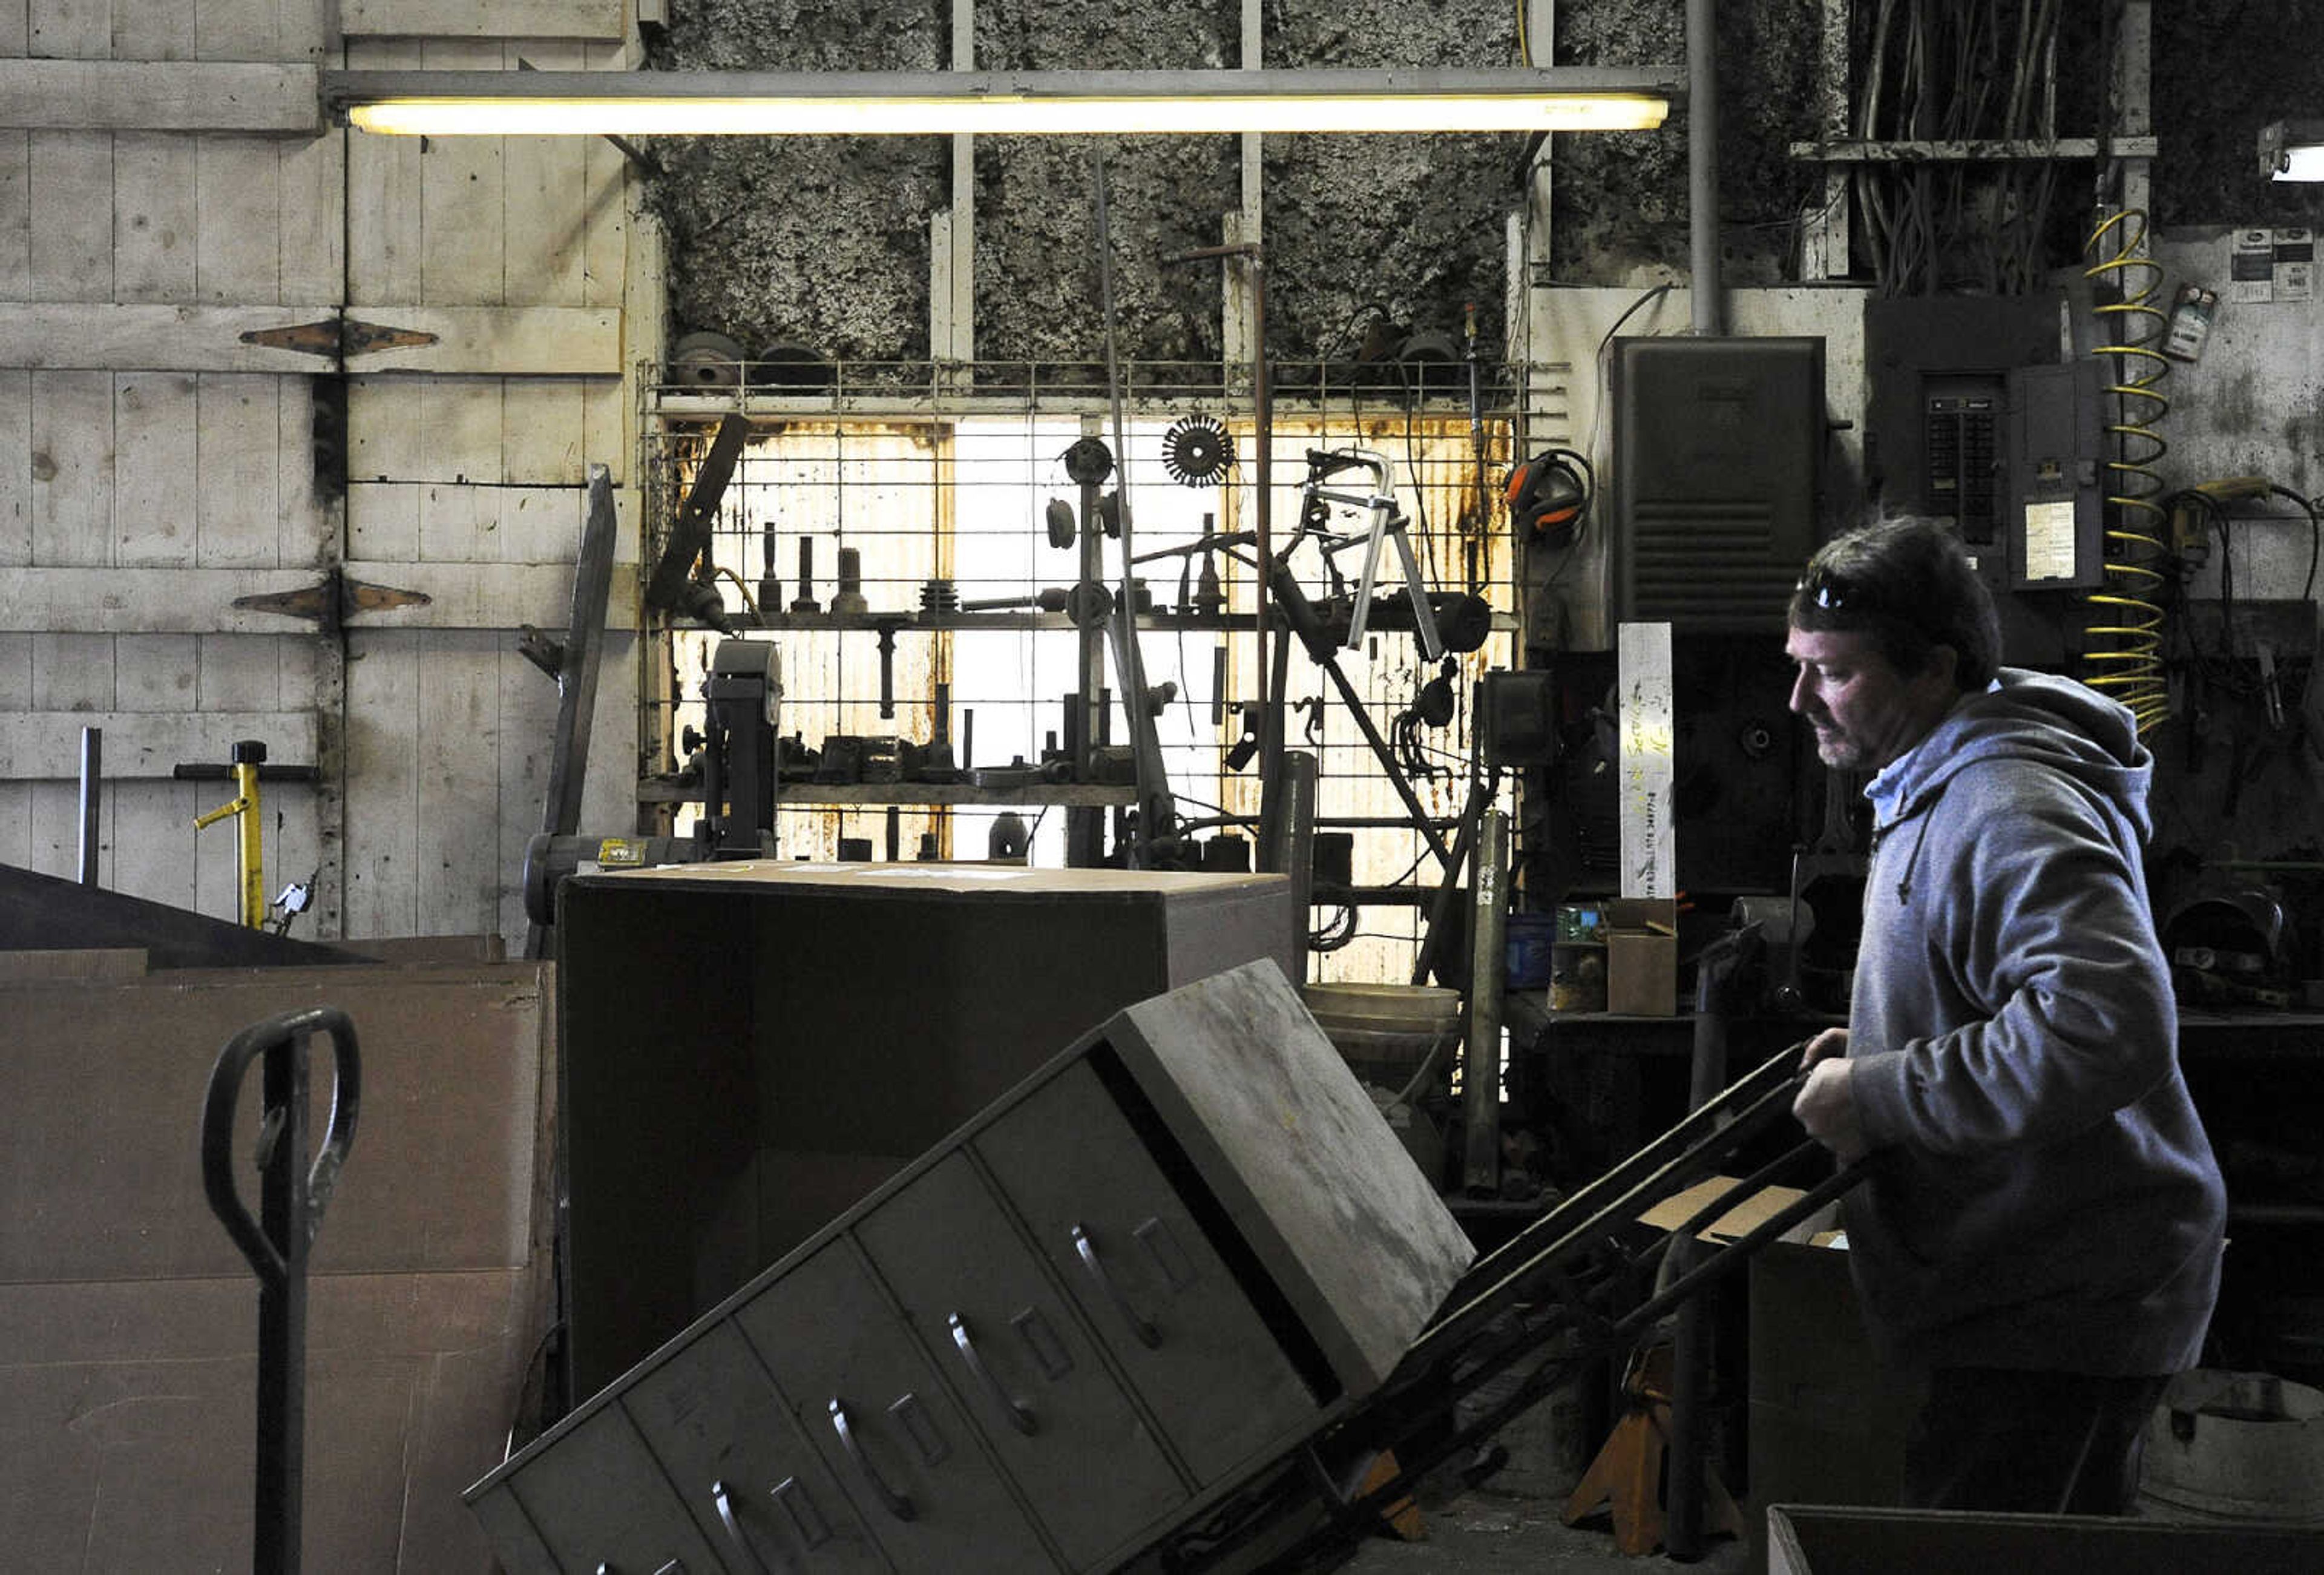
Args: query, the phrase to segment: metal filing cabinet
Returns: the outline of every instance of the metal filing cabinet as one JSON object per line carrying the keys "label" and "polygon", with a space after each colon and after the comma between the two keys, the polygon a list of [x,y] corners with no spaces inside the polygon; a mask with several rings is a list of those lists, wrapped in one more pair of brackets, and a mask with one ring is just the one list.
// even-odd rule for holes
{"label": "metal filing cabinet", "polygon": [[1124,1010],[724,1302],[471,1490],[467,1497],[514,1572],[886,1571],[956,1575],[1106,1570],[1206,1513],[1379,1384],[1471,1261],[1468,1242],[1271,961],[1235,969]]}

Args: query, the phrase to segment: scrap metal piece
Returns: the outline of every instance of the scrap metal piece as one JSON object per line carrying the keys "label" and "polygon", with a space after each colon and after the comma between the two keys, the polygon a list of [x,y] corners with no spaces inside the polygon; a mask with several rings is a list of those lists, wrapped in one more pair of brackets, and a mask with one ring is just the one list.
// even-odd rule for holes
{"label": "scrap metal piece", "polygon": [[1232,441],[1224,425],[1213,417],[1197,414],[1182,417],[1166,431],[1163,440],[1163,464],[1167,474],[1182,485],[1197,489],[1220,484],[1236,459]]}
{"label": "scrap metal piece", "polygon": [[739,415],[730,414],[722,419],[670,529],[665,546],[645,590],[644,600],[648,607],[668,610],[679,606],[696,560],[709,545],[711,528],[751,430],[750,421]]}

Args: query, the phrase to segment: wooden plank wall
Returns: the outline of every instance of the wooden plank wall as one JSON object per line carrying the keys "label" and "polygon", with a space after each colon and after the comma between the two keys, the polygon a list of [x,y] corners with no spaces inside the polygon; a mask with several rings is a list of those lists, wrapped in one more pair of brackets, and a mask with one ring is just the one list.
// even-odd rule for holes
{"label": "wooden plank wall", "polygon": [[[521,938],[520,858],[542,814],[557,686],[516,653],[520,624],[564,624],[590,464],[607,465],[620,490],[625,564],[637,558],[630,361],[628,293],[647,284],[635,270],[623,157],[608,143],[571,139],[378,139],[327,128],[317,135],[78,128],[0,124],[0,861],[69,875],[78,852],[78,734],[84,721],[106,727],[105,884],[224,917],[235,912],[234,834],[224,825],[197,836],[192,815],[232,796],[224,784],[170,781],[171,755],[223,762],[235,738],[265,738],[272,760],[323,767],[324,787],[272,786],[265,796],[269,891],[319,870],[318,906],[297,934],[355,936],[493,932]],[[426,0],[32,0],[0,9],[0,58],[21,83],[40,81],[45,61],[276,62],[297,68],[622,69],[626,6],[603,0],[448,6]],[[250,328],[330,320],[346,317],[431,336],[426,344],[346,358],[349,485],[343,498],[314,485],[314,393],[337,364],[244,341]],[[634,815],[634,568],[618,576],[585,824],[625,831]],[[236,598],[317,584],[334,567],[358,580],[426,593],[426,603],[351,616],[342,641],[310,621],[235,607]]]}

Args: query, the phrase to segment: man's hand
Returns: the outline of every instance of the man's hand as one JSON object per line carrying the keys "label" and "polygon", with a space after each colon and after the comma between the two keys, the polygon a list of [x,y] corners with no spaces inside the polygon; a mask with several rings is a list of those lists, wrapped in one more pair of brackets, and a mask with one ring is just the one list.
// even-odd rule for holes
{"label": "man's hand", "polygon": [[[1828,1057],[1815,1061],[1793,1106],[1794,1114],[1812,1138],[1829,1149],[1842,1165],[1863,1157],[1868,1151],[1852,1087],[1853,1064],[1846,1059]],[[1819,1036],[1818,1044],[1827,1036]]]}
{"label": "man's hand", "polygon": [[1825,1058],[1845,1055],[1849,1043],[1849,1030],[1844,1027],[1832,1027],[1821,1030],[1806,1045],[1799,1064],[1799,1071],[1805,1072]]}

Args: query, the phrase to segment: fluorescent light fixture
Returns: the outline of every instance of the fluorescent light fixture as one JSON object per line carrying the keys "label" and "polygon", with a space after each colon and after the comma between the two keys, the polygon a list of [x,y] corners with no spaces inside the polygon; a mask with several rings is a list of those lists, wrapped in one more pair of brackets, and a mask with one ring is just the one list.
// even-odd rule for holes
{"label": "fluorescent light fixture", "polygon": [[1678,93],[1678,70],[1555,68],[1459,71],[1346,69],[1038,72],[628,72],[333,71],[323,74],[326,108],[335,119],[368,133],[431,135],[933,135],[960,133],[1116,134],[1259,132],[1523,132],[1649,129],[1661,124]]}
{"label": "fluorescent light fixture", "polygon": [[2259,149],[2262,174],[2279,181],[2324,181],[2324,120],[2284,120],[2264,126],[2259,134]]}

